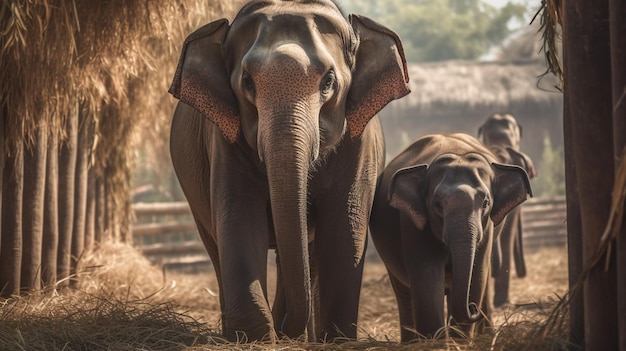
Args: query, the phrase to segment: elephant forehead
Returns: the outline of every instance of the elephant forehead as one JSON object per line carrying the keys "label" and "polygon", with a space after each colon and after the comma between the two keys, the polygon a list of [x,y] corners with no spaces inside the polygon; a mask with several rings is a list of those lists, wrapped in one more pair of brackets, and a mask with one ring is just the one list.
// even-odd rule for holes
{"label": "elephant forehead", "polygon": [[270,46],[274,43],[287,40],[296,41],[308,48],[313,48],[323,44],[327,49],[352,50],[355,43],[354,33],[350,24],[334,3],[325,1],[262,1],[252,5],[248,5],[242,9],[233,22],[228,36],[232,39],[227,41],[227,45],[236,45],[244,47],[253,45],[252,41],[247,45],[241,41],[247,38],[253,41],[255,45]]}
{"label": "elephant forehead", "polygon": [[475,152],[469,152],[461,154],[455,153],[446,153],[439,156],[433,160],[433,165],[442,165],[461,164],[465,164],[469,165],[478,166],[482,163],[489,167],[490,163],[488,159],[483,155],[479,153]]}
{"label": "elephant forehead", "polygon": [[514,116],[510,114],[496,114],[491,115],[485,123],[484,128],[486,133],[499,131],[504,130],[510,130],[516,133],[519,133],[518,123]]}
{"label": "elephant forehead", "polygon": [[449,180],[455,179],[464,181],[480,183],[493,177],[493,172],[491,168],[491,164],[487,158],[481,154],[477,153],[468,153],[463,155],[453,154],[444,154],[435,159],[431,165],[429,172],[435,176],[445,177]]}
{"label": "elephant forehead", "polygon": [[268,61],[278,61],[280,64],[284,64],[292,67],[295,69],[302,69],[302,74],[308,74],[309,70],[313,68],[311,59],[303,47],[299,43],[291,42],[284,43],[280,43],[273,48]]}

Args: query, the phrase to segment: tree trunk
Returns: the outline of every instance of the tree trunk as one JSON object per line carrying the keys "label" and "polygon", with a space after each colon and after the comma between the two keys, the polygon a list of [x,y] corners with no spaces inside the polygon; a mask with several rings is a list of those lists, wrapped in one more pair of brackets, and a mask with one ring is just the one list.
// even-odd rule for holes
{"label": "tree trunk", "polygon": [[119,242],[121,238],[119,227],[119,223],[117,210],[116,206],[115,201],[112,195],[107,192],[106,196],[107,210],[107,219],[106,223],[107,233],[108,238],[114,242]]}
{"label": "tree trunk", "polygon": [[72,257],[70,273],[75,275],[78,262],[82,256],[84,249],[87,202],[87,187],[88,181],[89,161],[92,145],[90,136],[91,132],[92,118],[82,107],[79,119],[80,123],[78,133],[77,151],[74,184],[74,211],[71,246],[71,253]]}
{"label": "tree trunk", "polygon": [[[609,0],[610,25],[612,93],[613,105],[613,137],[616,171],[619,164],[626,156],[626,50],[626,7],[626,2],[622,0]],[[618,319],[619,341],[619,350],[626,351],[626,223],[622,222],[621,231],[617,238],[617,273]]]}
{"label": "tree trunk", "polygon": [[74,198],[75,174],[77,150],[78,114],[78,110],[71,112],[67,119],[65,129],[68,138],[62,143],[59,154],[59,194],[58,205],[59,233],[57,267],[57,277],[60,286],[67,286],[69,283],[68,279],[70,275],[71,255],[74,209]]}
{"label": "tree trunk", "polygon": [[[6,147],[4,144],[4,119],[8,116],[6,106],[0,104],[0,221],[2,218],[2,199],[4,191],[3,187],[4,173],[4,156],[6,153]],[[2,223],[0,223],[0,238],[2,237]],[[2,240],[0,239],[0,247],[2,242]],[[0,291],[2,291],[2,287],[0,285]],[[2,258],[0,258],[1,263]]]}
{"label": "tree trunk", "polygon": [[46,164],[48,129],[47,125],[39,125],[33,145],[24,147],[24,181],[23,204],[23,227],[22,231],[23,239],[22,271],[21,276],[21,290],[37,291],[41,289],[42,248],[44,217],[44,207],[46,172]]}
{"label": "tree trunk", "polygon": [[58,203],[59,171],[58,164],[59,160],[58,147],[58,135],[56,131],[51,131],[48,142],[48,149],[46,167],[46,176],[44,218],[44,222],[42,250],[42,280],[44,287],[51,287],[55,285],[57,281],[57,265],[59,233]]}
{"label": "tree trunk", "polygon": [[[563,77],[564,81],[563,114],[564,149],[566,187],[567,219],[566,223],[567,227],[569,287],[570,291],[578,281],[583,270],[582,237],[582,231],[581,218],[577,186],[575,160],[573,149],[574,144],[572,138],[573,128],[570,113],[570,94],[569,83],[567,74]],[[569,309],[569,342],[582,348],[584,344],[584,291],[580,290],[578,294],[572,298]],[[564,22],[562,25],[562,37],[563,43],[566,43],[568,34],[567,26]],[[563,68],[567,67],[568,58],[567,51],[563,49]],[[563,19],[565,22],[565,15]]]}
{"label": "tree trunk", "polygon": [[9,155],[5,152],[5,162],[3,172],[3,193],[2,201],[4,205],[2,208],[2,234],[0,240],[0,296],[5,297],[19,294],[20,290],[21,263],[22,257],[22,216],[23,178],[23,147],[20,141],[20,146]]}
{"label": "tree trunk", "polygon": [[[608,15],[608,2],[599,0],[573,0],[566,5],[566,22],[570,24],[567,29],[566,54],[568,58],[566,72],[568,81],[570,109],[569,113],[573,150],[575,161],[578,195],[581,216],[583,260],[587,262],[596,252],[609,215],[614,177],[610,57]],[[614,253],[607,271],[602,264],[592,270],[584,285],[585,348],[591,350],[617,350],[618,336],[616,309],[617,302],[616,289],[616,261]]]}
{"label": "tree trunk", "polygon": [[106,240],[106,217],[107,219],[106,209],[105,181],[102,176],[96,175],[96,192],[95,196],[96,200],[95,205],[95,237],[94,241],[99,245]]}
{"label": "tree trunk", "polygon": [[8,115],[6,106],[1,104],[0,109],[0,236],[1,238],[2,226],[1,228],[2,222],[2,213],[3,205],[2,207],[3,189],[3,178],[5,163],[6,154],[5,145],[5,116]]}
{"label": "tree trunk", "polygon": [[85,225],[85,240],[84,242],[85,250],[92,250],[95,246],[95,231],[96,227],[95,223],[96,197],[96,186],[95,169],[91,166],[88,173],[87,196],[86,210]]}

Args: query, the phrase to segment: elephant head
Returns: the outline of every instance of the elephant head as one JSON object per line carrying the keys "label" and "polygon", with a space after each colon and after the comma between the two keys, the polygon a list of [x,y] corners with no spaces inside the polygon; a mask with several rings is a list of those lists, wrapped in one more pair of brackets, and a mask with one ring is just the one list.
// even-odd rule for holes
{"label": "elephant head", "polygon": [[520,143],[522,136],[522,127],[514,116],[509,113],[494,113],[479,127],[478,136],[484,145],[488,146],[493,153],[497,156],[500,162],[509,164],[518,165],[526,170],[530,179],[534,178],[538,174],[530,157],[524,153],[520,151]]}
{"label": "elephant head", "polygon": [[488,264],[493,236],[493,227],[502,222],[508,212],[524,201],[531,192],[528,177],[520,167],[490,162],[485,156],[474,152],[460,155],[449,153],[438,156],[429,166],[424,164],[398,170],[393,176],[389,193],[390,205],[406,215],[420,231],[431,232],[449,249],[452,278],[450,297],[451,304],[448,308],[455,320],[460,323],[472,323],[480,320],[481,315],[478,309],[482,301],[489,270]]}
{"label": "elephant head", "polygon": [[494,144],[511,147],[518,151],[522,135],[522,128],[515,117],[509,113],[492,113],[487,119],[484,124],[479,127],[478,136],[485,145],[494,145]]}
{"label": "elephant head", "polygon": [[311,294],[307,245],[307,181],[316,164],[332,151],[343,138],[358,139],[370,119],[390,101],[408,94],[408,78],[405,60],[400,41],[395,33],[367,18],[355,15],[346,18],[334,2],[327,0],[308,1],[256,0],[245,5],[230,24],[224,19],[207,24],[186,39],[170,93],[185,103],[192,106],[217,125],[223,137],[230,143],[240,143],[251,149],[258,157],[268,178],[271,210],[286,297],[287,318],[283,332],[289,336],[298,337],[304,329],[310,314]]}

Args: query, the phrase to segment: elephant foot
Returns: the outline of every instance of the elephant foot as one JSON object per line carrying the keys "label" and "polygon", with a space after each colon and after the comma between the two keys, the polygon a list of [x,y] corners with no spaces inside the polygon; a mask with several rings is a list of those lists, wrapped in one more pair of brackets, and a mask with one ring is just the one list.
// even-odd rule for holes
{"label": "elephant foot", "polygon": [[496,298],[498,297],[494,298],[493,307],[498,308],[504,308],[510,305],[510,302],[507,297],[501,298]]}
{"label": "elephant foot", "polygon": [[494,299],[493,302],[493,307],[496,308],[502,309],[507,307],[511,305],[511,301],[508,301],[510,300],[506,298],[504,299],[497,299],[499,300]]}
{"label": "elephant foot", "polygon": [[273,327],[272,323],[270,323],[254,326],[242,326],[240,323],[238,328],[228,327],[228,323],[224,324],[223,333],[224,338],[231,342],[244,343],[254,342],[257,341],[275,343],[278,339],[277,335]]}
{"label": "elephant foot", "polygon": [[355,337],[345,335],[345,334],[340,332],[337,328],[332,328],[329,330],[323,330],[320,335],[319,340],[320,342],[337,344],[344,343],[348,341],[351,341],[355,339]]}

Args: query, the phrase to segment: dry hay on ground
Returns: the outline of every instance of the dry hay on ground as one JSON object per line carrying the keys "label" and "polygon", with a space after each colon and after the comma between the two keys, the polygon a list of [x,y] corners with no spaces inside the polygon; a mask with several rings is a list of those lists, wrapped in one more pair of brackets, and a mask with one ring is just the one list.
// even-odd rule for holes
{"label": "dry hay on ground", "polygon": [[217,284],[212,272],[192,275],[167,272],[153,266],[133,248],[119,244],[108,244],[96,253],[84,258],[75,288],[57,292],[44,292],[0,302],[0,349],[45,350],[199,350],[232,349],[246,350],[301,349],[371,350],[376,349],[407,350],[513,350],[524,349],[557,350],[566,348],[566,323],[542,340],[537,335],[543,322],[567,287],[567,266],[565,249],[552,249],[528,256],[528,277],[523,279],[513,278],[511,284],[511,306],[495,311],[497,324],[494,332],[471,339],[453,340],[423,340],[417,343],[400,344],[395,300],[384,268],[380,262],[374,260],[366,262],[360,307],[359,340],[336,345],[308,343],[297,341],[281,341],[277,345],[226,343],[219,336],[219,301]]}

